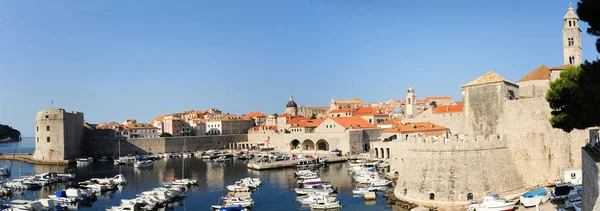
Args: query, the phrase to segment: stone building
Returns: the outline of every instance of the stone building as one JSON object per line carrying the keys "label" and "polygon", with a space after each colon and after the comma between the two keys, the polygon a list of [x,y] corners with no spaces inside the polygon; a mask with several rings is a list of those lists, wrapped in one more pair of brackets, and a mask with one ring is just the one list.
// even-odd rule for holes
{"label": "stone building", "polygon": [[417,115],[417,99],[414,88],[410,87],[409,87],[407,91],[406,102],[405,100],[406,111],[406,115],[410,118],[412,118]]}
{"label": "stone building", "polygon": [[298,109],[298,115],[301,116],[309,117],[322,115],[327,113],[329,110],[329,106],[299,106]]}
{"label": "stone building", "polygon": [[294,96],[290,95],[290,98],[286,106],[284,113],[291,114],[293,116],[298,116],[298,107],[296,103],[293,99],[293,97]]}
{"label": "stone building", "polygon": [[160,134],[158,134],[158,128],[146,123],[133,123],[125,126],[125,130],[121,133],[127,138],[155,138],[159,137]]}
{"label": "stone building", "polygon": [[179,117],[171,116],[165,116],[163,119],[163,131],[164,133],[168,133],[175,137],[182,136],[190,136],[191,134],[191,130],[185,121]]}
{"label": "stone building", "polygon": [[363,106],[364,104],[362,100],[357,98],[352,100],[335,100],[332,98],[330,102],[330,107],[329,109],[330,111],[338,109],[354,108],[358,108]]}
{"label": "stone building", "polygon": [[252,128],[254,124],[253,120],[244,119],[239,117],[235,115],[220,115],[212,119],[209,119],[206,123],[206,130],[208,135],[216,135],[239,134],[246,134],[250,128]]}
{"label": "stone building", "polygon": [[549,84],[551,76],[550,68],[546,67],[545,65],[541,65],[541,66],[535,69],[531,72],[516,82],[519,87],[519,93],[521,98],[534,97],[544,97],[546,93],[549,88]]}
{"label": "stone building", "polygon": [[439,125],[429,122],[413,122],[411,123],[405,123],[394,125],[393,127],[383,130],[381,136],[381,140],[386,141],[400,140],[405,141],[411,138],[423,137],[427,137],[448,138],[449,129]]}
{"label": "stone building", "polygon": [[402,119],[402,123],[419,122],[432,122],[440,125],[449,129],[451,134],[464,134],[464,122],[463,103],[461,102],[456,103],[445,105],[439,105],[438,107],[429,109],[419,113],[416,117],[412,118],[406,118]]}
{"label": "stone building", "polygon": [[264,113],[258,112],[252,112],[243,116],[243,118],[250,119],[254,121],[254,126],[258,126],[257,127],[266,125],[266,121],[267,117]]}
{"label": "stone building", "polygon": [[192,134],[192,136],[201,136],[206,135],[206,120],[202,118],[191,118],[193,119],[189,119],[188,123],[190,127]]}
{"label": "stone building", "polygon": [[564,17],[564,23],[562,31],[563,33],[564,62],[564,64],[580,65],[582,62],[582,52],[581,35],[581,31],[578,24],[579,20],[578,16],[575,14],[574,10],[571,5]]}
{"label": "stone building", "polygon": [[36,130],[35,134],[36,140],[35,145],[35,150],[33,158],[39,160],[64,160],[77,157],[81,151],[82,147],[82,139],[84,135],[84,114],[80,112],[67,112],[61,108],[56,109],[48,109],[38,112],[36,116]]}

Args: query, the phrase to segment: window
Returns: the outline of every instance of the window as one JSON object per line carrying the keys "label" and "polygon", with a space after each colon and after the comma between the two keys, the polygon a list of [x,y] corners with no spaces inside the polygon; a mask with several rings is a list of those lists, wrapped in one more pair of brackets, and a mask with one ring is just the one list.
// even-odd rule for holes
{"label": "window", "polygon": [[572,25],[570,20],[569,23],[569,27],[573,26]]}
{"label": "window", "polygon": [[38,144],[39,142],[39,137],[36,137]]}
{"label": "window", "polygon": [[50,131],[50,126],[46,126],[46,131]]}
{"label": "window", "polygon": [[49,118],[49,115],[46,115],[45,118]]}
{"label": "window", "polygon": [[473,200],[473,194],[472,193],[468,193],[467,196],[467,200],[469,201]]}
{"label": "window", "polygon": [[571,177],[572,179],[576,179],[576,174],[575,173],[571,173]]}
{"label": "window", "polygon": [[430,193],[429,196],[429,200],[434,200],[435,198],[435,194],[434,193]]}
{"label": "window", "polygon": [[39,130],[39,126],[36,126],[36,132],[40,131]]}
{"label": "window", "polygon": [[47,137],[47,142],[50,142],[50,137]]}

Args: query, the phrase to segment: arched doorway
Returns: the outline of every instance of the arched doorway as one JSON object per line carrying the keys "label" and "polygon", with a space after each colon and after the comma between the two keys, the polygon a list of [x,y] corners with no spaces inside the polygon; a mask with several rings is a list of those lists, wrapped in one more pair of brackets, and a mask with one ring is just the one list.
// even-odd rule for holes
{"label": "arched doorway", "polygon": [[317,150],[322,151],[329,151],[329,145],[327,141],[323,139],[319,139],[321,140],[317,141],[316,146],[317,146]]}
{"label": "arched doorway", "polygon": [[370,149],[368,148],[370,148],[368,143],[365,143],[363,148],[363,152],[369,152]]}
{"label": "arched doorway", "polygon": [[429,196],[429,200],[435,200],[435,194],[434,193],[430,193]]}
{"label": "arched doorway", "polygon": [[315,150],[315,146],[313,141],[309,139],[307,139],[302,142],[302,149],[305,150],[309,151],[313,151]]}
{"label": "arched doorway", "polygon": [[469,201],[473,200],[473,194],[472,193],[468,193],[467,196],[467,200]]}
{"label": "arched doorway", "polygon": [[290,146],[290,150],[294,150],[298,149],[299,144],[300,146],[300,141],[296,139],[295,139],[291,141]]}
{"label": "arched doorway", "polygon": [[375,158],[379,158],[379,152],[378,148],[375,148]]}
{"label": "arched doorway", "polygon": [[390,157],[390,149],[388,148],[386,148],[386,152],[388,160]]}

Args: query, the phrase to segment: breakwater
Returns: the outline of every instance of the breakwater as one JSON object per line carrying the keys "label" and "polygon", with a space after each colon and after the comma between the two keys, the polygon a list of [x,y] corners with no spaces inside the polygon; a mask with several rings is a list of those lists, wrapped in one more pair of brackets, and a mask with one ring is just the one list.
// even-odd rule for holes
{"label": "breakwater", "polygon": [[[256,170],[260,170],[275,169],[292,167],[296,166],[299,161],[297,160],[285,160],[287,161],[266,162],[257,162],[253,161],[248,163],[247,166],[250,169]],[[342,162],[347,161],[349,158],[346,156],[341,156],[339,157],[326,157],[325,159],[325,163],[329,163]]]}
{"label": "breakwater", "polygon": [[203,151],[211,149],[228,149],[235,145],[235,143],[246,142],[248,139],[246,134],[241,134],[237,135],[226,135],[204,136],[176,137],[145,138],[122,140],[121,141],[114,139],[92,139],[84,141],[86,144],[85,150],[82,156],[115,156],[119,154],[119,150],[121,155],[150,153],[154,154],[187,151]]}

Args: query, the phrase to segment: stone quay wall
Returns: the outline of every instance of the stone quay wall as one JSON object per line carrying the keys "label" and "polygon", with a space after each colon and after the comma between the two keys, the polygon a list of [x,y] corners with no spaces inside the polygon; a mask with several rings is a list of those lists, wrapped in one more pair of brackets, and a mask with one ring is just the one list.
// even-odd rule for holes
{"label": "stone quay wall", "polygon": [[[151,153],[155,154],[169,152],[194,151],[203,151],[211,149],[230,149],[237,143],[247,142],[248,138],[247,134],[239,134],[237,135],[226,135],[204,136],[174,137],[146,138],[130,139],[120,141],[121,151],[121,155],[132,154]],[[119,148],[119,141],[115,139],[94,139],[90,140],[85,140],[88,144],[87,154],[91,156],[114,156],[118,154]]]}
{"label": "stone quay wall", "polygon": [[[593,149],[589,147],[583,147],[582,150],[583,185],[582,183],[583,188],[582,199],[582,210],[585,211],[600,210],[600,201],[598,200],[598,196],[600,191],[599,186],[600,180],[599,176],[600,172],[600,151]],[[599,207],[594,208],[598,201]]]}
{"label": "stone quay wall", "polygon": [[466,140],[455,137],[446,140],[420,137],[410,139],[406,141],[378,142],[373,142],[371,146],[373,154],[375,149],[390,148],[391,153],[389,158],[391,166],[390,172],[398,176],[398,180],[393,194],[399,199],[417,204],[438,206],[468,204],[467,196],[472,194],[475,199],[480,199],[484,196],[492,193],[511,194],[523,187],[523,183],[510,158],[506,136],[494,136],[489,138],[481,137],[470,140]]}

